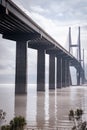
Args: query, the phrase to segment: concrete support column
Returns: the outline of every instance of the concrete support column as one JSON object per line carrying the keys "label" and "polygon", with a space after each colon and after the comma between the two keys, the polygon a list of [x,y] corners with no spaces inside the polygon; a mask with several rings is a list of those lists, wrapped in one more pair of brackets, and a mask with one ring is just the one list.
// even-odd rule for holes
{"label": "concrete support column", "polygon": [[57,88],[61,88],[62,86],[62,59],[58,57],[57,58]]}
{"label": "concrete support column", "polygon": [[70,71],[70,68],[69,70],[69,85],[72,85],[72,79]]}
{"label": "concrete support column", "polygon": [[68,70],[67,64],[67,60],[65,60],[65,87],[67,87],[67,82]]}
{"label": "concrete support column", "polygon": [[65,87],[65,59],[62,58],[62,87]]}
{"label": "concrete support column", "polygon": [[49,56],[49,89],[55,89],[55,55],[51,54]]}
{"label": "concrete support column", "polygon": [[77,68],[77,85],[80,85],[80,70],[81,69]]}
{"label": "concrete support column", "polygon": [[66,86],[69,86],[70,84],[70,73],[69,66],[69,62],[70,61],[66,60],[66,71],[65,82]]}
{"label": "concrete support column", "polygon": [[26,93],[27,79],[27,45],[26,41],[22,42],[24,41],[17,41],[16,44],[16,69],[15,84],[15,93],[18,94],[25,94]]}
{"label": "concrete support column", "polygon": [[85,80],[85,74],[83,69],[82,74],[82,84],[84,84]]}
{"label": "concrete support column", "polygon": [[37,63],[37,91],[45,91],[45,50],[41,49],[38,49]]}

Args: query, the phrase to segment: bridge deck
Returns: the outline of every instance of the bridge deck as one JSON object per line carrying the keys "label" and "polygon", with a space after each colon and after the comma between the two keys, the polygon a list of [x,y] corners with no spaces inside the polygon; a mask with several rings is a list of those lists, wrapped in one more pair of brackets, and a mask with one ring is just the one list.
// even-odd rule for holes
{"label": "bridge deck", "polygon": [[50,52],[55,54],[58,55],[64,56],[66,58],[71,59],[69,60],[73,61],[71,64],[73,64],[74,61],[74,63],[74,65],[77,64],[80,66],[79,62],[77,61],[75,57],[74,57],[66,50],[56,41],[38,25],[26,14],[13,2],[10,0],[0,0],[0,33],[4,36],[2,37],[10,40],[19,41],[29,41],[29,47],[36,49],[39,48],[43,48],[47,50],[47,53],[51,53]]}

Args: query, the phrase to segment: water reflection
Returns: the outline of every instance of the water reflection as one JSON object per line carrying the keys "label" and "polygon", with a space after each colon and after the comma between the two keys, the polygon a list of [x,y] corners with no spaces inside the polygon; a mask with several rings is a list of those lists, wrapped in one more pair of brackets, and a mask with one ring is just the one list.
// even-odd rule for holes
{"label": "water reflection", "polygon": [[27,106],[27,95],[16,95],[15,98],[15,116],[20,116],[21,115],[26,118],[26,114]]}
{"label": "water reflection", "polygon": [[56,109],[55,104],[56,101],[55,98],[56,100],[55,95],[55,90],[50,90],[49,93],[49,114],[50,112],[49,119],[49,126],[51,127],[55,126],[56,117],[55,116]]}
{"label": "water reflection", "polygon": [[43,128],[45,124],[45,93],[43,92],[37,92],[37,127],[39,127]]}
{"label": "water reflection", "polygon": [[27,112],[25,113],[27,113],[26,117],[28,125],[29,126],[36,126],[36,121],[37,107],[37,98],[36,85],[28,85],[27,93],[28,91],[27,96]]}
{"label": "water reflection", "polygon": [[70,109],[74,109],[80,108],[84,110],[83,120],[87,120],[87,90],[86,86],[82,87],[79,86],[75,87],[76,86],[68,88],[70,87],[60,89],[50,90],[46,86],[46,91],[44,92],[37,92],[36,89],[36,85],[29,85],[27,91],[28,91],[27,95],[14,95],[14,85],[0,85],[0,109],[2,109],[7,113],[6,118],[7,121],[5,122],[7,123],[15,116],[21,115],[25,117],[27,121],[27,126],[30,127],[36,127],[40,128],[47,127],[64,127],[69,126],[67,127],[72,127],[72,125],[69,121],[68,118],[68,114]]}
{"label": "water reflection", "polygon": [[6,84],[8,85],[4,84],[0,84],[0,109],[1,109],[6,112],[6,123],[10,123],[9,122],[14,116],[14,85],[12,84]]}
{"label": "water reflection", "polygon": [[49,87],[50,86],[46,85],[46,87],[45,91],[46,89],[45,94],[45,107],[44,105],[45,109],[45,126],[48,126],[49,124]]}

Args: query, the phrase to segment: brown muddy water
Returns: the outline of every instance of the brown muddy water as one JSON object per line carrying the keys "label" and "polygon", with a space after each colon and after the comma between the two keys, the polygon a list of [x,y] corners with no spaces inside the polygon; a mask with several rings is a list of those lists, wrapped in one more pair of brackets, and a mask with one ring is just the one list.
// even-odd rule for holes
{"label": "brown muddy water", "polygon": [[[73,124],[68,119],[68,114],[70,109],[74,109],[74,110],[78,108],[83,109],[84,113],[83,116],[83,120],[86,120],[87,122],[87,86],[73,86],[59,89],[51,90],[48,89],[48,86],[46,86],[46,91],[44,92],[37,92],[36,89],[36,85],[28,85],[27,91],[27,95],[16,95],[15,97],[14,90],[14,85],[9,84],[7,85],[0,85],[0,109],[3,109],[6,113],[6,121],[5,121],[6,124],[15,116],[21,115],[25,117],[27,122],[27,127],[30,128],[55,128],[59,127],[64,128],[71,128]],[[5,122],[0,122],[3,124]]]}

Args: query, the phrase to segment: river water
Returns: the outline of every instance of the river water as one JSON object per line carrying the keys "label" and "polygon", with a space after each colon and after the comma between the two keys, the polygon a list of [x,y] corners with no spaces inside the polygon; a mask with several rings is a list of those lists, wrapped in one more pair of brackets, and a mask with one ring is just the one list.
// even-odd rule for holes
{"label": "river water", "polygon": [[[4,109],[2,110],[6,112],[6,120],[5,122],[6,124],[15,116],[21,115],[25,117],[27,122],[27,127],[32,128],[42,128],[46,127],[50,128],[61,127],[67,127],[71,128],[72,127],[72,123],[68,120],[68,114],[70,109],[74,109],[75,110],[78,108],[83,109],[84,113],[83,116],[83,120],[86,120],[87,122],[87,86],[73,86],[59,89],[51,90],[48,89],[48,86],[46,86],[46,91],[44,92],[37,92],[36,89],[36,85],[28,85],[27,90],[27,95],[16,95],[15,97],[14,90],[14,85],[9,84],[7,85],[2,85],[4,84],[0,85],[0,109]],[[2,123],[4,123],[3,121]]]}

